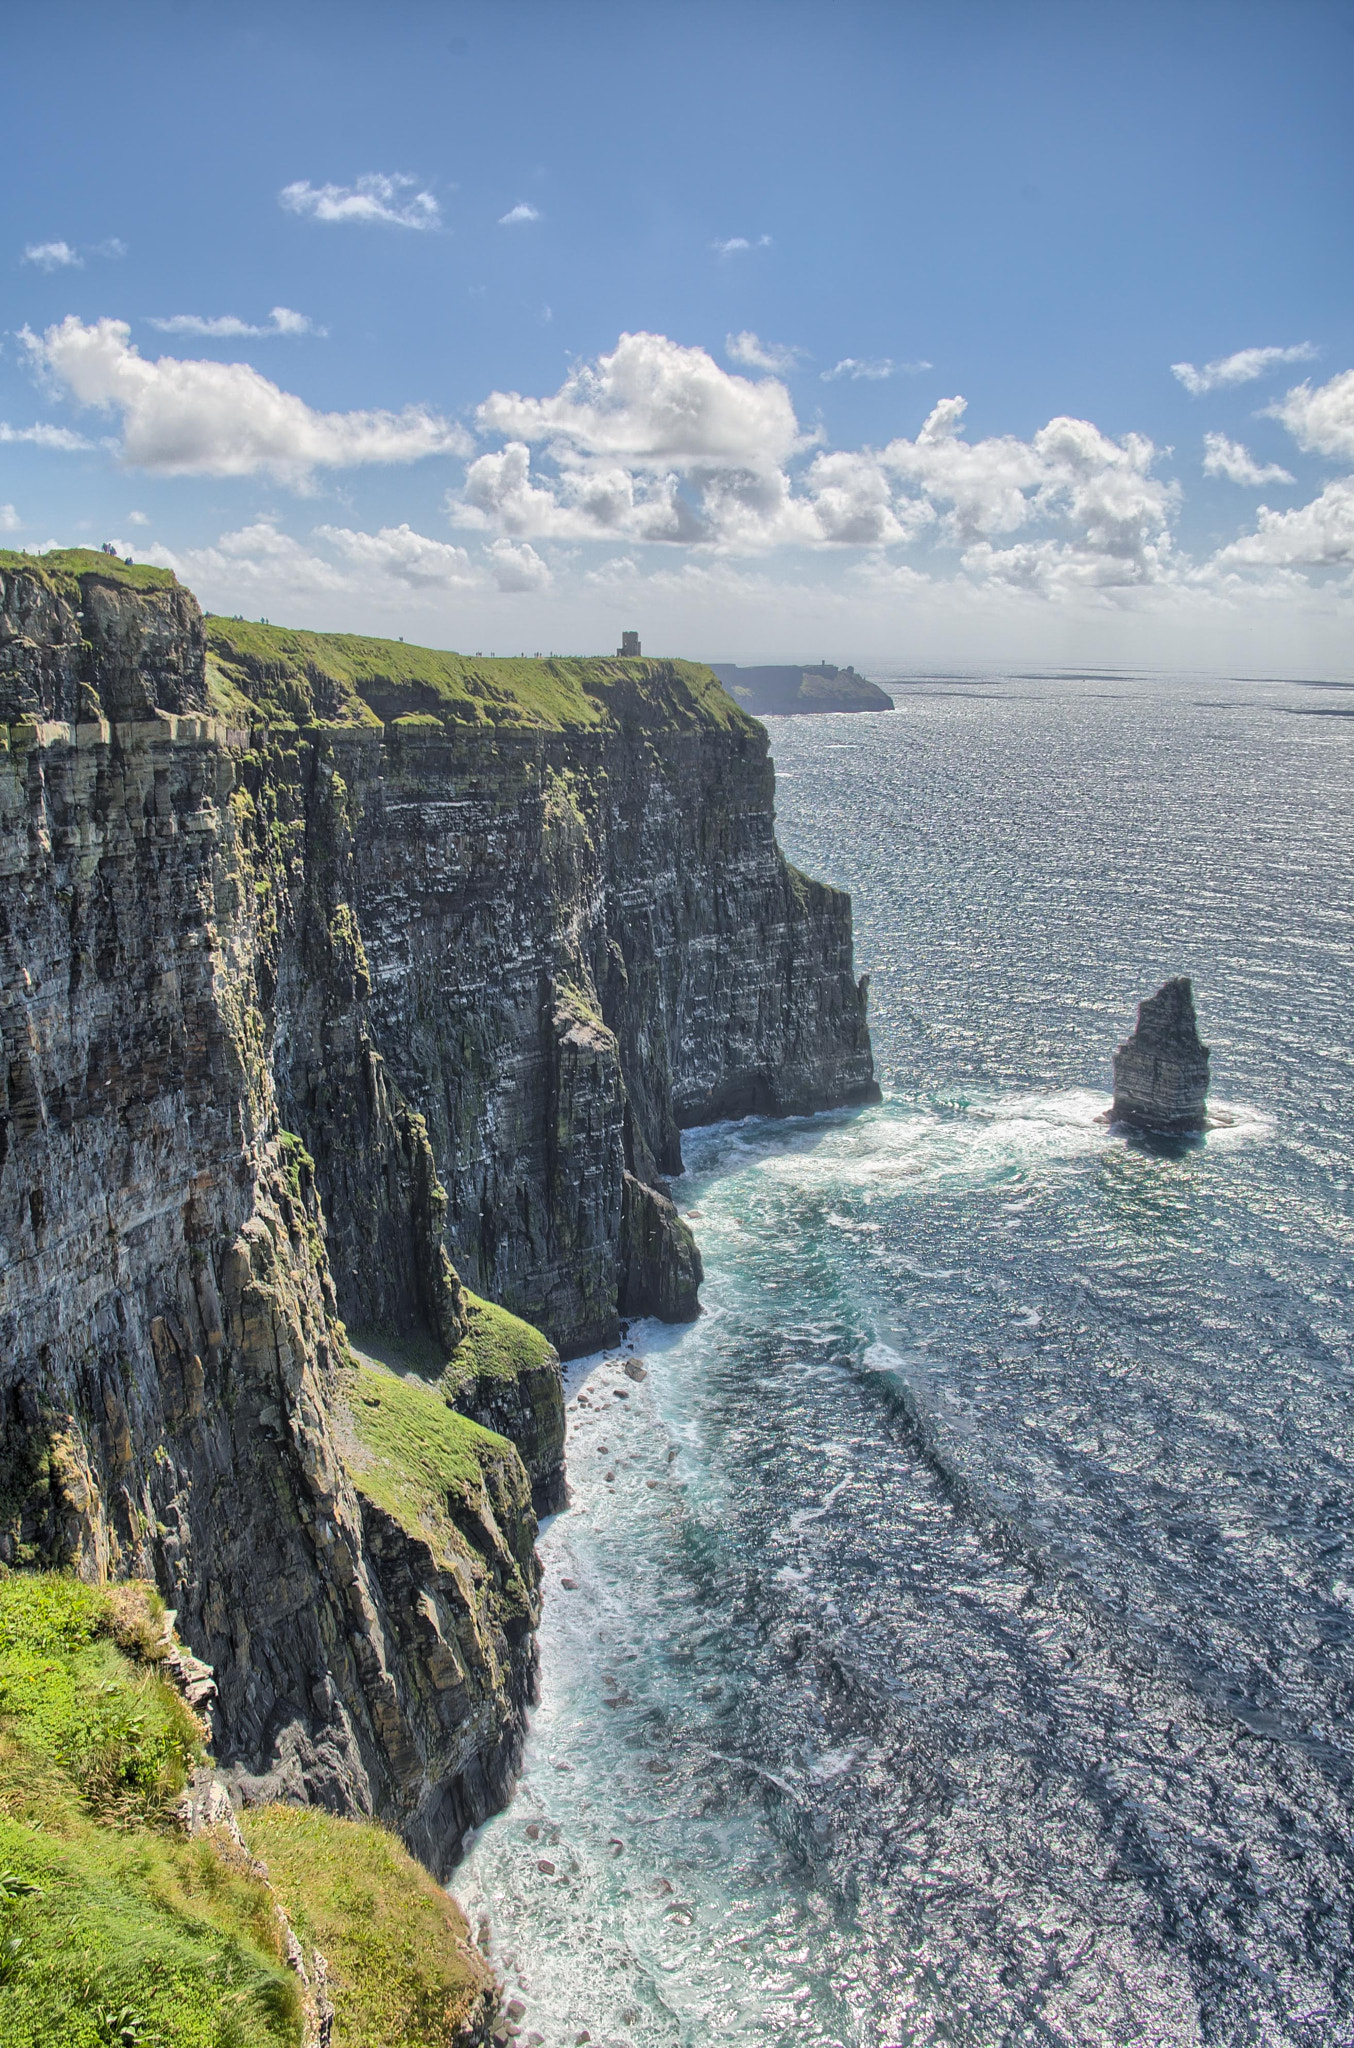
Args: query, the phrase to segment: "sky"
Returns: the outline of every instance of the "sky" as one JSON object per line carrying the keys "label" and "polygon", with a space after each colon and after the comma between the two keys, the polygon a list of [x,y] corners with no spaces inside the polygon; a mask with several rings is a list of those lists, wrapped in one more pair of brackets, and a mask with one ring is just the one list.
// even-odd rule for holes
{"label": "sky", "polygon": [[648,651],[705,659],[851,661],[867,670],[1027,661],[1354,676],[1354,2],[874,0],[388,0],[379,5],[140,0],[132,11],[70,0],[6,18],[8,205],[0,253],[0,545],[101,545],[173,568],[210,610],[494,653],[610,651],[634,627]]}

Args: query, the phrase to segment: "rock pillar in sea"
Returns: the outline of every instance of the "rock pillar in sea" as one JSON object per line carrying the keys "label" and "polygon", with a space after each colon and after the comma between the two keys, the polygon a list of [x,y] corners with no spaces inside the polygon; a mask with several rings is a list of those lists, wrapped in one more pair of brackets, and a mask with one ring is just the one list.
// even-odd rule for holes
{"label": "rock pillar in sea", "polygon": [[1190,979],[1178,976],[1166,982],[1155,995],[1140,1003],[1135,1031],[1115,1053],[1113,1063],[1114,1095],[1110,1121],[1159,1132],[1178,1133],[1200,1130],[1205,1126],[1210,1053],[1199,1037]]}

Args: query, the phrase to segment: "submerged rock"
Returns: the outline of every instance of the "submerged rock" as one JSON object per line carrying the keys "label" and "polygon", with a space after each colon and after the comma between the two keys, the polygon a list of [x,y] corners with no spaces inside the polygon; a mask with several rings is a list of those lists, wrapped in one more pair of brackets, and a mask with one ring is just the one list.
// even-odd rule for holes
{"label": "submerged rock", "polygon": [[1109,1120],[1151,1131],[1181,1133],[1204,1129],[1209,1078],[1209,1051],[1199,1037],[1190,979],[1178,976],[1166,982],[1154,996],[1140,1003],[1135,1031],[1115,1053],[1113,1062],[1114,1098]]}

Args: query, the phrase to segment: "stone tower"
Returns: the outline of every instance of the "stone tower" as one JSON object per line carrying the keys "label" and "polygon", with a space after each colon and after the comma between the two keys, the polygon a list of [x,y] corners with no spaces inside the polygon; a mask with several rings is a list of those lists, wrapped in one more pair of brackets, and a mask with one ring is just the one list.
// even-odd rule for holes
{"label": "stone tower", "polygon": [[641,653],[640,639],[637,631],[622,631],[622,643],[618,651],[618,656],[625,657],[639,657]]}

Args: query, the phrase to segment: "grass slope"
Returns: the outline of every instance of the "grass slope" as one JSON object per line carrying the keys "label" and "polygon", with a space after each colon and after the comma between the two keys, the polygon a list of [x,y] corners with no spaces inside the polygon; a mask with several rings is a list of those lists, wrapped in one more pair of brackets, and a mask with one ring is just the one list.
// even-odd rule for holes
{"label": "grass slope", "polygon": [[171,571],[142,564],[127,564],[117,557],[105,555],[100,550],[78,549],[52,550],[40,556],[0,548],[0,572],[29,574],[56,593],[78,601],[81,578],[94,577],[119,587],[137,591],[173,588],[177,580]]}
{"label": "grass slope", "polygon": [[466,655],[376,638],[290,629],[212,615],[206,620],[209,656],[222,709],[246,700],[267,717],[304,724],[321,722],[373,727],[379,722],[412,732],[450,726],[548,730],[617,728],[632,722],[661,728],[744,727],[750,722],[707,667],[677,660],[558,658],[496,658]]}
{"label": "grass slope", "polygon": [[324,1954],[336,2016],[334,2048],[424,2048],[449,2042],[492,1975],[470,1947],[469,1930],[459,1907],[383,1828],[357,1822],[336,1823],[315,1809],[272,1806],[242,1815],[242,1830],[251,1853],[266,1862],[272,1886],[301,1941]]}
{"label": "grass slope", "polygon": [[182,1836],[172,1813],[187,1770],[200,1753],[202,1731],[154,1666],[163,1644],[162,1610],[149,1587],[92,1588],[62,1575],[24,1571],[0,1575],[0,2048],[300,2048],[304,2015],[297,1979],[285,1963],[279,1903],[307,1948],[317,1944],[330,1965],[334,2048],[448,2048],[458,2024],[491,1981],[455,1905],[385,1829],[309,1809],[259,1808],[243,1816],[251,1862],[226,1838]]}
{"label": "grass slope", "polygon": [[169,1818],[201,1734],[173,1690],[119,1646],[119,1635],[133,1652],[155,1639],[152,1628],[119,1628],[118,1604],[109,1593],[57,1575],[24,1572],[0,1578],[0,2045],[61,2044],[61,2048],[133,2048],[139,2041],[171,2048],[294,2048],[301,2036],[301,2005],[295,1978],[283,1963],[270,1893],[256,1877],[230,1869],[210,1842],[183,1839]]}

